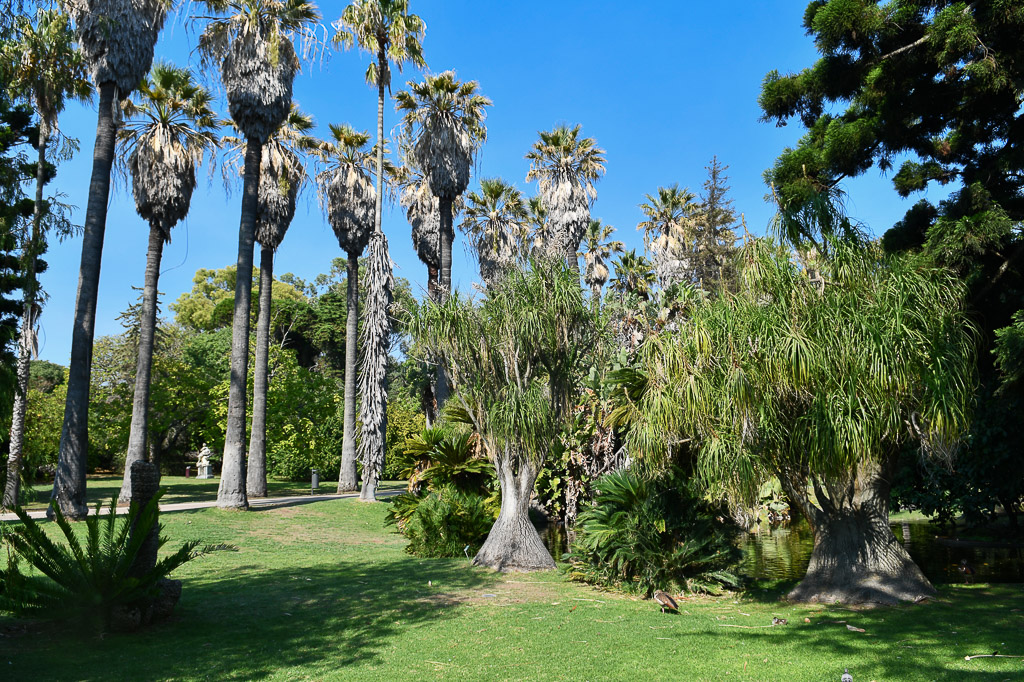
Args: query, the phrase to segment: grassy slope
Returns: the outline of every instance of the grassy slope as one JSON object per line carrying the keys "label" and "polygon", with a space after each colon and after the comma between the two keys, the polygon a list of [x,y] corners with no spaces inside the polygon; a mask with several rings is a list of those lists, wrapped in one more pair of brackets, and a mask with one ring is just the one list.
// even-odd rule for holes
{"label": "grassy slope", "polygon": [[[500,575],[468,567],[465,560],[419,560],[402,553],[403,539],[382,529],[385,506],[335,500],[243,514],[214,509],[164,514],[165,532],[176,542],[192,537],[238,545],[238,553],[218,553],[182,568],[176,576],[184,580],[184,595],[173,620],[135,635],[84,636],[33,624],[26,631],[9,618],[0,620],[0,678],[13,680],[304,679],[551,679],[836,680],[847,666],[856,680],[1024,680],[1024,659],[963,660],[965,655],[983,653],[1024,654],[1024,600],[1019,586],[972,585],[944,588],[937,602],[901,608],[864,611],[786,605],[767,594],[685,600],[680,615],[662,615],[653,603],[599,591],[566,581],[559,573]],[[765,627],[774,615],[789,619],[788,626]],[[830,620],[844,620],[867,631],[858,633]]]}

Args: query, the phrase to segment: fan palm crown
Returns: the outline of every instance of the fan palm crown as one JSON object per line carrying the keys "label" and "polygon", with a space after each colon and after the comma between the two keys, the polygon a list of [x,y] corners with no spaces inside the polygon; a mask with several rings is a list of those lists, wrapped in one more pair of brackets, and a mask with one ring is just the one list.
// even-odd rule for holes
{"label": "fan palm crown", "polygon": [[333,41],[347,50],[356,44],[369,53],[382,58],[370,63],[366,72],[366,83],[391,87],[390,63],[394,63],[401,73],[405,63],[410,63],[419,68],[427,66],[423,56],[422,43],[425,32],[425,25],[421,18],[408,12],[408,0],[358,0],[347,6],[334,26],[337,30]]}
{"label": "fan palm crown", "polygon": [[330,124],[330,139],[320,142],[314,153],[325,167],[316,177],[322,203],[342,249],[352,256],[358,257],[366,247],[373,229],[376,194],[373,179],[375,164],[375,149],[366,149],[371,136],[365,131],[359,133],[350,124]]}
{"label": "fan palm crown", "polygon": [[487,286],[494,286],[525,253],[528,233],[527,222],[528,215],[521,193],[513,186],[498,178],[482,179],[480,192],[472,192],[467,195],[465,213],[461,226],[467,233],[478,257],[481,275]]}
{"label": "fan palm crown", "polygon": [[584,282],[591,287],[595,300],[599,300],[601,288],[607,283],[610,272],[607,262],[613,254],[624,253],[624,242],[609,239],[616,229],[610,225],[605,224],[599,219],[592,219],[589,223],[583,238],[583,250],[577,254],[584,258],[585,267],[584,272]]}
{"label": "fan palm crown", "polygon": [[659,187],[656,195],[645,194],[646,201],[639,206],[646,219],[638,224],[637,229],[643,231],[645,245],[652,256],[658,279],[663,286],[682,280],[695,235],[695,214],[700,210],[695,195],[686,188],[680,189],[677,183],[667,187]]}

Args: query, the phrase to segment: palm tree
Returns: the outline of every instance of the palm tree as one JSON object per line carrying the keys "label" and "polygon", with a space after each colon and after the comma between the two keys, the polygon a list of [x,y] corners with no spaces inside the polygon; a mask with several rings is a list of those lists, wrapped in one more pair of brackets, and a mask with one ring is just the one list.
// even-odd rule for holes
{"label": "palm tree", "polygon": [[[440,214],[439,233],[440,278],[438,300],[442,303],[451,293],[452,244],[454,239],[453,216],[453,202],[467,189],[474,152],[486,141],[485,107],[491,105],[491,100],[478,93],[477,81],[459,82],[453,70],[434,76],[426,76],[422,83],[408,82],[409,90],[396,94],[397,108],[404,113],[403,124],[406,136],[411,142],[416,166],[421,169],[433,195],[437,197]],[[442,362],[438,364],[436,397],[439,410],[448,396],[448,383]]]}
{"label": "palm tree", "polygon": [[43,192],[46,181],[47,152],[51,137],[57,129],[57,121],[68,97],[84,101],[92,95],[82,55],[75,46],[69,16],[56,11],[39,9],[34,23],[26,16],[15,17],[11,38],[0,44],[0,67],[11,96],[28,100],[34,108],[38,121],[38,131],[35,198],[30,232],[23,244],[24,270],[22,325],[17,368],[17,380],[12,417],[6,482],[3,497],[3,507],[11,508],[18,503],[31,352],[39,303],[37,299],[36,260],[46,249],[46,207]]}
{"label": "palm tree", "polygon": [[[376,152],[376,177],[377,183],[374,214],[374,230],[371,240],[368,286],[367,315],[386,322],[387,310],[375,308],[390,300],[392,277],[386,239],[381,229],[384,167],[384,115],[385,89],[390,87],[392,61],[400,72],[406,62],[420,68],[427,66],[422,54],[425,25],[419,17],[408,12],[408,0],[355,0],[344,10],[336,25],[335,41],[347,49],[355,44],[376,57],[366,71],[366,81],[378,88],[378,118]],[[369,459],[383,464],[383,446],[386,427],[386,410],[373,407],[386,404],[385,371],[390,325],[368,325],[364,323],[364,332],[377,332],[381,337],[370,337],[368,345],[364,346],[364,366],[371,369],[371,375],[363,374],[364,385],[372,394],[365,395],[361,408],[363,437],[360,446],[364,451],[370,447]],[[360,499],[374,500],[377,471],[365,477]],[[369,463],[364,459],[364,475]],[[372,488],[366,487],[372,480]]]}
{"label": "palm tree", "polygon": [[170,241],[172,228],[187,215],[196,181],[195,170],[207,153],[211,154],[218,146],[215,130],[221,125],[211,107],[211,93],[195,82],[190,72],[167,64],[158,64],[140,85],[135,99],[124,102],[124,112],[130,120],[119,135],[122,142],[122,155],[127,155],[137,213],[149,223],[150,230],[140,322],[138,353],[130,433],[123,480],[119,500],[125,502],[132,500],[131,468],[134,461],[145,461],[152,362],[154,345],[160,264],[164,243]]}
{"label": "palm tree", "polygon": [[246,140],[243,187],[232,333],[231,375],[221,481],[218,492],[218,506],[225,508],[247,508],[245,460],[246,401],[253,253],[259,201],[260,170],[263,146],[290,114],[292,102],[292,84],[300,65],[290,37],[319,20],[319,13],[312,0],[201,0],[217,15],[211,18],[200,38],[199,49],[207,65],[219,61],[232,119]]}
{"label": "palm tree", "polygon": [[655,280],[655,276],[649,261],[641,255],[637,254],[635,249],[623,253],[615,264],[615,272],[616,276],[612,281],[612,288],[622,296],[629,294],[644,300],[648,299]]}
{"label": "palm tree", "polygon": [[638,224],[637,230],[643,230],[646,249],[650,252],[659,284],[664,288],[673,283],[692,280],[694,253],[692,246],[695,240],[695,216],[699,209],[695,195],[686,188],[680,189],[677,183],[669,187],[658,187],[657,196],[645,195],[647,201],[639,206],[647,219]]}
{"label": "palm tree", "polygon": [[340,247],[347,253],[347,304],[343,439],[338,492],[351,492],[357,489],[356,414],[356,388],[359,304],[358,296],[359,268],[358,259],[369,242],[373,223],[373,212],[377,196],[371,176],[372,161],[371,154],[365,150],[370,136],[365,132],[357,132],[351,126],[331,124],[331,140],[320,144],[316,154],[328,166],[316,178],[322,205],[326,207],[328,219],[338,239]]}
{"label": "palm tree", "polygon": [[467,195],[467,203],[461,227],[466,232],[478,256],[481,276],[488,288],[495,286],[516,263],[525,255],[528,232],[526,223],[528,216],[521,194],[516,188],[500,179],[482,179],[480,193],[472,192]]}
{"label": "palm tree", "polygon": [[538,180],[540,195],[547,213],[554,239],[549,240],[548,247],[565,258],[571,267],[578,273],[577,249],[590,221],[590,204],[596,197],[596,191],[593,184],[604,171],[604,150],[597,147],[594,138],[580,138],[581,125],[571,128],[561,124],[549,132],[539,131],[539,139],[525,156],[531,163],[526,181]]}
{"label": "palm tree", "polygon": [[149,71],[157,38],[172,0],[69,0],[65,5],[73,21],[79,45],[99,94],[97,133],[84,227],[79,282],[76,300],[66,404],[52,496],[66,518],[81,519],[87,514],[85,496],[88,441],[88,413],[92,352],[97,296],[117,127],[116,108],[119,101],[129,96]]}
{"label": "palm tree", "polygon": [[[247,497],[267,497],[266,465],[266,422],[269,344],[270,336],[274,256],[294,217],[298,195],[307,178],[302,157],[304,151],[311,150],[317,141],[305,134],[315,126],[312,117],[302,113],[294,103],[288,117],[263,147],[261,163],[261,177],[258,195],[259,201],[255,238],[261,247],[259,298],[253,389],[252,417],[246,474]],[[240,139],[235,149],[239,151],[245,148]]]}
{"label": "palm tree", "polygon": [[527,212],[527,221],[530,228],[530,238],[531,254],[535,257],[542,257],[553,249],[553,237],[550,220],[548,220],[548,213],[540,196],[529,197],[526,204]]}
{"label": "palm tree", "polygon": [[586,284],[591,288],[592,296],[592,304],[595,310],[600,309],[601,289],[608,280],[609,272],[607,262],[613,254],[620,254],[624,252],[624,244],[620,241],[610,241],[609,239],[615,228],[609,225],[603,224],[600,219],[592,219],[589,223],[583,239],[584,250],[577,254],[583,257],[585,266],[583,278]]}

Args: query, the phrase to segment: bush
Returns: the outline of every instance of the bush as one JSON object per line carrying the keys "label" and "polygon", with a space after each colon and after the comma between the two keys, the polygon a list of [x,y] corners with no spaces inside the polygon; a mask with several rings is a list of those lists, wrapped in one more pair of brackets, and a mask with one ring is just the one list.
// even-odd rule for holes
{"label": "bush", "polygon": [[724,586],[735,586],[738,580],[727,569],[739,559],[739,551],[733,543],[734,529],[718,517],[714,510],[693,493],[689,484],[677,470],[657,479],[644,479],[628,469],[603,475],[595,483],[596,494],[593,503],[582,511],[577,522],[575,539],[570,549],[571,575],[573,579],[650,595],[657,589],[668,590],[675,586],[684,591],[717,593]]}
{"label": "bush", "polygon": [[[20,507],[14,508],[23,526],[12,531],[7,527],[3,527],[2,540],[10,547],[7,570],[0,571],[0,611],[59,619],[83,620],[101,630],[108,629],[118,607],[132,608],[152,600],[161,593],[161,584],[169,573],[181,565],[212,551],[231,548],[223,545],[201,547],[198,540],[189,541],[147,570],[140,570],[135,564],[146,537],[157,522],[159,493],[144,507],[133,506],[119,524],[116,515],[116,498],[112,499],[107,512],[101,516],[98,502],[95,515],[85,518],[86,540],[84,547],[57,505],[53,506],[55,521],[66,541],[66,546],[53,542],[37,523]],[[22,575],[18,562],[22,558],[41,574]],[[168,539],[161,536],[157,547],[162,547]]]}
{"label": "bush", "polygon": [[[483,543],[495,520],[495,516],[489,511],[486,498],[478,493],[461,491],[452,485],[445,485],[436,490],[419,495],[407,494],[398,497],[418,498],[409,509],[408,516],[400,526],[403,533],[410,541],[405,551],[420,557],[454,557],[475,554]],[[389,522],[395,522],[396,516],[389,516]]]}
{"label": "bush", "polygon": [[387,407],[386,449],[383,475],[382,480],[403,480],[407,477],[402,475],[406,442],[414,438],[425,429],[425,418],[423,414],[414,409],[408,401],[400,400],[389,400]]}

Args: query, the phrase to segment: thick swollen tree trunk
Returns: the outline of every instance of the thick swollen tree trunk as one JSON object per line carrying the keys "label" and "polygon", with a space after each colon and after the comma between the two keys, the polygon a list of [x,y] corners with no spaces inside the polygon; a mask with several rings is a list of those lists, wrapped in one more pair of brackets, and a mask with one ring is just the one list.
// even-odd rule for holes
{"label": "thick swollen tree trunk", "polygon": [[816,506],[809,503],[805,490],[784,480],[787,492],[798,504],[813,526],[814,546],[805,578],[788,594],[789,600],[807,602],[857,604],[863,603],[894,604],[904,601],[915,601],[934,594],[935,590],[890,529],[888,519],[892,465],[886,462],[882,465],[862,465],[853,480],[846,486],[815,486]]}
{"label": "thick swollen tree trunk", "polygon": [[338,489],[338,493],[355,492],[358,488],[357,456],[356,447],[356,393],[359,301],[358,296],[358,284],[359,270],[357,253],[348,253],[346,299],[347,308],[346,325],[346,353],[345,357],[343,435],[341,465]]}
{"label": "thick swollen tree trunk", "polygon": [[80,273],[76,301],[66,401],[57,466],[51,499],[58,505],[66,518],[81,519],[86,516],[86,477],[88,446],[88,414],[95,316],[110,184],[110,176],[114,155],[117,126],[115,119],[116,85],[110,81],[99,84],[99,104],[97,132],[84,228]]}
{"label": "thick swollen tree trunk", "polygon": [[118,500],[124,504],[132,500],[132,465],[138,461],[145,461],[148,430],[148,416],[152,363],[154,351],[158,284],[164,239],[164,233],[160,226],[154,223],[150,227],[140,323],[140,333],[129,439],[122,485]]}
{"label": "thick swollen tree trunk", "polygon": [[514,472],[508,461],[495,461],[501,491],[501,506],[499,516],[473,561],[474,565],[486,566],[499,571],[535,571],[555,568],[555,563],[550,553],[544,545],[529,518],[528,510],[538,471],[533,465],[523,464]]}
{"label": "thick swollen tree trunk", "polygon": [[258,188],[263,143],[251,138],[247,143],[244,170],[244,181],[240,225],[232,331],[231,364],[228,410],[221,478],[217,501],[219,508],[247,509],[245,443],[247,384],[249,346],[251,290],[255,229],[258,206]]}
{"label": "thick swollen tree trunk", "polygon": [[266,423],[268,376],[268,363],[272,298],[274,248],[262,244],[261,251],[259,298],[259,313],[257,327],[254,378],[253,405],[248,461],[246,472],[246,488],[248,497],[267,497],[266,456]]}
{"label": "thick swollen tree trunk", "polygon": [[21,466],[24,442],[24,431],[33,334],[37,290],[36,271],[36,261],[42,246],[43,191],[46,180],[46,153],[49,134],[47,121],[41,120],[40,125],[36,174],[36,188],[32,227],[29,240],[25,247],[25,278],[23,308],[17,368],[17,380],[10,432],[9,452],[2,506],[9,509],[17,505],[20,489]]}

